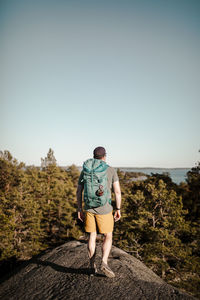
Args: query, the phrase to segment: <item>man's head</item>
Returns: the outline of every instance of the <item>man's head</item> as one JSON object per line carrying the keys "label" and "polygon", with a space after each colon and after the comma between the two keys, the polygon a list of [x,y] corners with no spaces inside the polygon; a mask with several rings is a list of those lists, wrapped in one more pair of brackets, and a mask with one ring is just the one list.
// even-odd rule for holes
{"label": "man's head", "polygon": [[101,159],[105,160],[106,156],[106,151],[104,147],[98,146],[100,147],[96,147],[93,152],[93,157],[96,159]]}

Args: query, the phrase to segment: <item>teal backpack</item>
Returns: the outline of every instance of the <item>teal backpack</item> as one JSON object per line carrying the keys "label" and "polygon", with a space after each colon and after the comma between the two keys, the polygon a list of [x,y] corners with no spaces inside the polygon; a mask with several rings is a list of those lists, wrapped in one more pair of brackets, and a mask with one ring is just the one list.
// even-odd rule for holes
{"label": "teal backpack", "polygon": [[104,161],[97,159],[89,159],[84,162],[83,167],[83,171],[84,193],[84,199],[85,207],[86,211],[87,209],[101,206],[105,205],[107,201],[111,204],[111,199],[109,199],[109,193],[107,183],[107,168],[109,167]]}

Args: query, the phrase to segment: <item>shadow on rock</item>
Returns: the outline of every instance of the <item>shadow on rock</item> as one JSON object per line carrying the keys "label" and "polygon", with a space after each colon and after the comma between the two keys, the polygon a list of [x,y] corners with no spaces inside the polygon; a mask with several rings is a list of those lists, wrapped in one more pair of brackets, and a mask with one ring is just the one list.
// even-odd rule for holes
{"label": "shadow on rock", "polygon": [[[53,263],[54,262],[39,260],[41,259],[35,259],[31,262],[38,264],[36,265],[49,266],[55,270],[59,272],[67,273],[72,274],[82,274],[87,275],[89,276],[94,274],[90,268],[75,268],[67,267]],[[105,277],[105,275],[101,274],[95,274],[95,276],[100,277]]]}

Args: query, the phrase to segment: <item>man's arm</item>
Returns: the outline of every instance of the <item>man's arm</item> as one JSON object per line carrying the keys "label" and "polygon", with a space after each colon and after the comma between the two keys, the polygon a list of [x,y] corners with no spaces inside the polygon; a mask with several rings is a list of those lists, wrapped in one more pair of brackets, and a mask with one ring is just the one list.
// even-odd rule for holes
{"label": "man's arm", "polygon": [[83,216],[82,205],[82,197],[83,187],[84,189],[83,185],[81,185],[79,184],[77,188],[76,196],[77,198],[78,214],[78,219],[80,219],[83,223],[84,214]]}
{"label": "man's arm", "polygon": [[115,222],[116,221],[118,221],[121,217],[120,208],[121,210],[121,191],[119,181],[115,181],[113,184],[114,194],[115,192],[116,207],[117,209],[114,215]]}

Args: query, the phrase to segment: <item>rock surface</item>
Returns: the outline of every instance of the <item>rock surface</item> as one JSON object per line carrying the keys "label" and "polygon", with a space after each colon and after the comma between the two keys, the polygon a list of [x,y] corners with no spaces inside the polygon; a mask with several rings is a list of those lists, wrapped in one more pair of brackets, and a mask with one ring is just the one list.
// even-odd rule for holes
{"label": "rock surface", "polygon": [[[95,276],[90,274],[89,265],[87,254],[87,244],[77,241],[72,241],[65,244],[32,259],[22,267],[9,278],[4,278],[0,286],[0,299],[7,300],[28,300],[79,299],[118,299],[151,300],[163,300],[174,299],[189,300],[196,299],[167,284],[141,262],[113,245],[109,259],[109,265],[116,274],[116,278],[108,278],[99,272]],[[101,243],[97,243],[97,254],[96,259],[97,267],[99,267],[101,262]]]}

